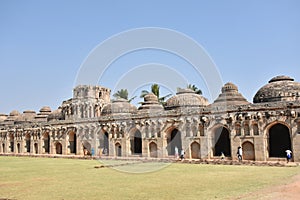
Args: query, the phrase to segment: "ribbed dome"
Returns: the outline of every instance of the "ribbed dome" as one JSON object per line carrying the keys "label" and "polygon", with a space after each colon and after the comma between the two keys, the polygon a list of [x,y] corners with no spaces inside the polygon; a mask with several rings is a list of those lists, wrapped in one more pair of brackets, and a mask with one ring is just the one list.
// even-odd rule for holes
{"label": "ribbed dome", "polygon": [[51,108],[49,106],[45,106],[43,107],[38,111],[41,113],[50,113],[51,112]]}
{"label": "ribbed dome", "polygon": [[137,112],[137,108],[133,105],[128,102],[128,100],[119,98],[119,99],[111,101],[113,102],[104,106],[101,113],[104,115],[113,114],[131,113],[135,113]]}
{"label": "ribbed dome", "polygon": [[163,110],[163,106],[159,104],[157,96],[152,93],[148,93],[150,94],[145,95],[144,100],[144,102],[142,102],[142,106],[141,106],[137,109],[142,110]]}
{"label": "ribbed dome", "polygon": [[222,92],[214,102],[213,105],[219,104],[226,105],[238,105],[249,104],[249,102],[238,92],[238,88],[235,84],[228,82],[230,83],[226,83],[222,88]]}
{"label": "ribbed dome", "polygon": [[182,107],[203,107],[208,105],[208,100],[202,96],[197,94],[195,94],[195,92],[189,89],[179,89],[176,95],[167,100],[165,107],[166,109],[170,109]]}
{"label": "ribbed dome", "polygon": [[268,81],[270,82],[258,90],[253,99],[253,103],[266,102],[289,101],[291,101],[300,100],[300,83],[298,82],[294,82],[294,79],[290,77],[286,76],[277,76]]}

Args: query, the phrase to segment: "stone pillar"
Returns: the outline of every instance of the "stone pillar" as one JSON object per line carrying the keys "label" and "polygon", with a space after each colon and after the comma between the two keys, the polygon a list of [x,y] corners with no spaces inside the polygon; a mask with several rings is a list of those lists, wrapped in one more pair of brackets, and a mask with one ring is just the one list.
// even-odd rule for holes
{"label": "stone pillar", "polygon": [[149,144],[147,143],[149,143],[147,139],[143,138],[142,139],[142,157],[150,157],[149,150]]}
{"label": "stone pillar", "polygon": [[55,140],[53,140],[54,130],[50,130],[52,131],[49,131],[49,154],[55,154],[53,141]]}

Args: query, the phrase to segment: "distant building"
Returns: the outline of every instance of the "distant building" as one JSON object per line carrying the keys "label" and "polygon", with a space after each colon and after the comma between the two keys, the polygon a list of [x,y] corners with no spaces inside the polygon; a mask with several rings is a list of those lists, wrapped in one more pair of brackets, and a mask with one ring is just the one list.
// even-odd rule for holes
{"label": "distant building", "polygon": [[293,153],[293,160],[300,162],[300,83],[296,82],[291,78],[286,76],[277,76],[272,79],[256,93],[253,99],[253,103],[248,102],[238,91],[237,86],[231,83],[227,83],[222,87],[220,96],[210,105],[206,98],[187,89],[180,90],[176,95],[168,99],[164,107],[158,103],[157,97],[153,94],[146,95],[141,106],[137,108],[124,99],[110,100],[110,89],[98,86],[77,86],[73,92],[73,98],[63,102],[59,108],[53,111],[48,107],[42,107],[38,113],[31,111],[25,111],[21,113],[13,111],[8,115],[0,114],[0,154],[60,154],[67,155],[72,154],[81,155],[93,153],[97,156],[124,157],[147,157],[174,158],[175,147],[185,149],[185,158],[202,159],[220,158],[222,151],[227,158],[235,160],[238,146],[242,146],[244,159],[261,161],[278,160],[285,157],[285,150],[290,149]]}

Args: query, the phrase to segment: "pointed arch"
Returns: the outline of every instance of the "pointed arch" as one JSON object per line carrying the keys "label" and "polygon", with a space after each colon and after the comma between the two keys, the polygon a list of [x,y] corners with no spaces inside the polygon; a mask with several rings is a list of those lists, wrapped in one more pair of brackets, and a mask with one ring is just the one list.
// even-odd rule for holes
{"label": "pointed arch", "polygon": [[248,141],[244,142],[242,145],[243,159],[246,160],[255,160],[255,152],[253,143],[252,143]]}
{"label": "pointed arch", "polygon": [[70,153],[72,154],[76,154],[76,150],[77,146],[76,147],[77,141],[77,136],[75,132],[74,131],[70,131],[69,134],[69,143]]}
{"label": "pointed arch", "polygon": [[62,144],[60,142],[56,142],[55,145],[55,150],[56,154],[62,154]]}
{"label": "pointed arch", "polygon": [[175,148],[176,146],[179,150],[179,152],[182,148],[182,143],[181,132],[176,128],[172,128],[174,129],[171,129],[167,135],[167,149],[169,157],[171,155],[175,155]]}
{"label": "pointed arch", "polygon": [[191,157],[194,159],[199,159],[200,157],[200,144],[197,142],[195,141],[191,143]]}
{"label": "pointed arch", "polygon": [[150,142],[149,146],[150,156],[151,157],[156,158],[157,156],[157,144],[154,142]]}
{"label": "pointed arch", "polygon": [[115,145],[115,152],[116,156],[121,157],[122,155],[122,147],[120,143],[118,141]]}
{"label": "pointed arch", "polygon": [[269,157],[285,157],[285,152],[287,149],[292,150],[291,140],[290,131],[288,127],[284,124],[280,123],[275,123],[277,124],[273,124],[268,130],[268,141],[269,149],[268,147],[269,153]]}
{"label": "pointed arch", "polygon": [[231,149],[230,134],[229,129],[224,126],[219,126],[214,129],[212,138],[214,139],[212,140],[214,148],[213,149],[213,155],[216,156],[220,156],[222,153],[223,152],[226,157],[231,157]]}

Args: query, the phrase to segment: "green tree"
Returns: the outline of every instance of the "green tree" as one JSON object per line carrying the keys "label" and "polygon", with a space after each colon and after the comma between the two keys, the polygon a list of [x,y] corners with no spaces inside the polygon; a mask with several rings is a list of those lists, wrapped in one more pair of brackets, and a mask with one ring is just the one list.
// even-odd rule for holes
{"label": "green tree", "polygon": [[201,89],[198,89],[196,85],[188,84],[187,87],[187,89],[191,89],[192,90],[197,94],[202,95],[202,93]]}
{"label": "green tree", "polygon": [[[152,93],[157,96],[159,102],[163,105],[165,104],[165,102],[166,98],[167,98],[173,94],[169,94],[162,97],[160,97],[160,86],[157,84],[152,84],[151,87],[151,93]],[[146,95],[150,93],[149,91],[145,90],[144,89],[141,93],[140,98],[144,98],[145,96]]]}
{"label": "green tree", "polygon": [[136,96],[132,97],[133,98],[128,99],[128,90],[126,89],[120,89],[122,90],[118,90],[117,92],[113,94],[113,97],[118,98],[122,98],[128,100],[130,103],[135,97],[136,99]]}

